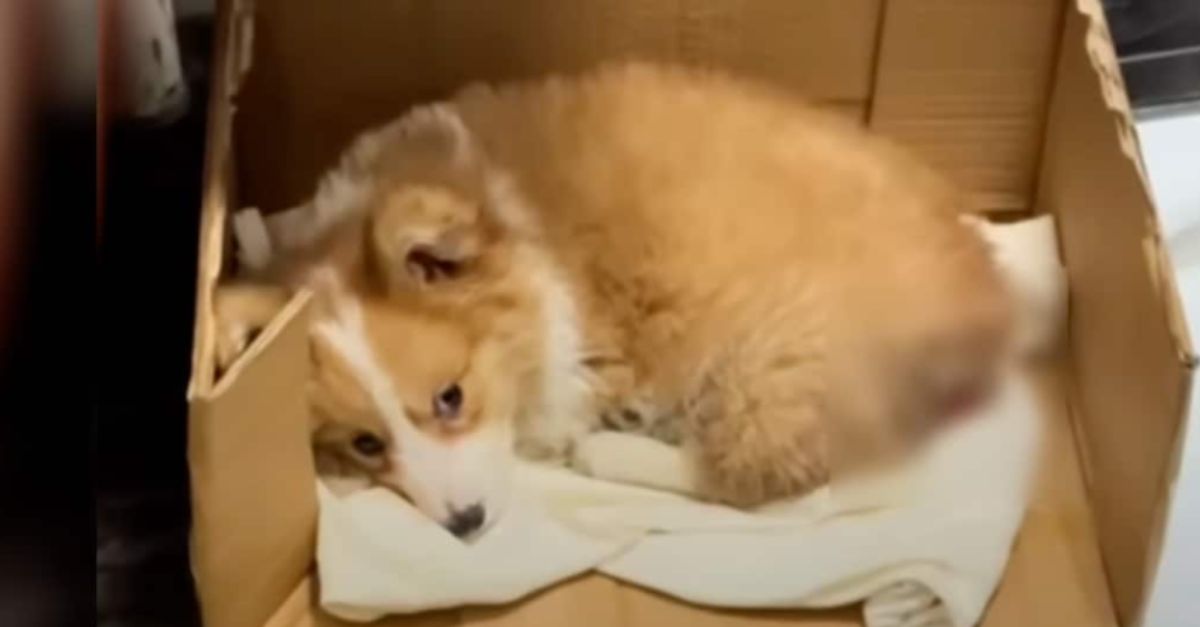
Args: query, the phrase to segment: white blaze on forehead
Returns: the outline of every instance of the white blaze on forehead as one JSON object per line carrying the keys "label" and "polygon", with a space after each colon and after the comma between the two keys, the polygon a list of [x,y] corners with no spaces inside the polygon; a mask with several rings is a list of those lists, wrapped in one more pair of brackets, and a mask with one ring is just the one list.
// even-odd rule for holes
{"label": "white blaze on forehead", "polygon": [[476,504],[483,505],[489,523],[499,513],[505,502],[512,447],[511,425],[505,420],[484,420],[481,427],[463,436],[444,439],[436,438],[418,428],[411,422],[386,370],[376,358],[367,333],[360,303],[354,296],[343,291],[335,273],[325,267],[314,272],[310,279],[323,287],[329,306],[328,315],[314,324],[313,331],[341,356],[370,399],[390,433],[393,444],[388,452],[394,471],[398,471],[396,481],[418,508],[440,523],[446,521],[454,511],[460,511]]}
{"label": "white blaze on forehead", "polygon": [[[322,339],[340,355],[372,402],[386,426],[393,436],[408,435],[407,431],[415,431],[409,420],[390,379],[376,358],[367,336],[361,306],[355,297],[342,290],[340,280],[331,268],[319,268],[310,275],[310,282],[320,290],[327,310],[323,312],[324,316],[313,325],[313,333]],[[399,446],[404,444],[404,440],[395,440]]]}

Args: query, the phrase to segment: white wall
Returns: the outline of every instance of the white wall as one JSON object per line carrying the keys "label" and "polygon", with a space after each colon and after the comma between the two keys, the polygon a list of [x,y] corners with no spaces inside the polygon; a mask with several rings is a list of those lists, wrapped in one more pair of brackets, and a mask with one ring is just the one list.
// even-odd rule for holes
{"label": "white wall", "polygon": [[[1162,118],[1140,121],[1138,127],[1145,161],[1171,255],[1176,268],[1178,283],[1192,338],[1200,339],[1200,109],[1199,105],[1195,110]],[[1182,435],[1184,439],[1179,472],[1173,487],[1173,497],[1168,516],[1161,560],[1143,623],[1144,627],[1194,627],[1200,624],[1200,379],[1199,375],[1192,385],[1193,397]]]}

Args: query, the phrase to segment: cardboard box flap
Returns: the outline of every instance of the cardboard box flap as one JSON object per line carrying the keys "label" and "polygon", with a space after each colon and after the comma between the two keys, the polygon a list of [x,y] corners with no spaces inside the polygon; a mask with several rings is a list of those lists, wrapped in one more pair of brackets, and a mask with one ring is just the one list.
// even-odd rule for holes
{"label": "cardboard box flap", "polygon": [[1057,213],[1063,254],[1070,278],[1070,344],[1077,426],[1109,580],[1123,624],[1134,624],[1139,614],[1148,578],[1154,570],[1153,548],[1167,486],[1168,466],[1186,403],[1194,358],[1190,340],[1180,324],[1179,306],[1170,264],[1164,262],[1156,216],[1141,167],[1131,116],[1098,0],[1076,0],[1068,11],[1046,135],[1038,194],[1040,208]]}
{"label": "cardboard box flap", "polygon": [[209,392],[214,383],[213,341],[214,325],[212,310],[212,293],[224,268],[225,226],[230,207],[234,201],[234,158],[231,140],[235,98],[250,62],[249,47],[253,34],[253,0],[222,0],[218,3],[217,30],[214,42],[214,71],[208,107],[208,129],[202,188],[201,215],[191,376],[187,394],[192,399]]}
{"label": "cardboard box flap", "polygon": [[1100,86],[1100,94],[1106,107],[1114,117],[1119,148],[1140,180],[1141,190],[1145,200],[1146,218],[1144,247],[1151,278],[1164,302],[1168,325],[1175,339],[1175,344],[1179,358],[1189,365],[1194,365],[1196,357],[1179,298],[1172,264],[1163,241],[1161,224],[1153,202],[1153,191],[1146,173],[1128,94],[1108,29],[1103,7],[1098,0],[1078,0],[1078,11],[1089,20],[1085,43],[1088,59]]}
{"label": "cardboard box flap", "polygon": [[193,508],[192,564],[205,625],[260,627],[306,575],[313,560],[316,514],[315,468],[311,451],[308,405],[302,391],[309,376],[307,294],[294,298],[211,392],[192,399],[188,438]]}
{"label": "cardboard box flap", "polygon": [[269,212],[288,208],[310,194],[318,176],[357,133],[395,117],[414,104],[444,97],[468,82],[508,80],[581,70],[607,60],[634,58],[723,67],[783,84],[819,102],[864,103],[870,94],[881,0],[806,0],[802,2],[764,2],[757,0],[649,0],[631,3],[620,0],[507,0],[503,2],[391,0],[355,3],[352,10],[329,0],[259,0],[254,45],[255,62],[240,98],[236,137],[245,203]]}

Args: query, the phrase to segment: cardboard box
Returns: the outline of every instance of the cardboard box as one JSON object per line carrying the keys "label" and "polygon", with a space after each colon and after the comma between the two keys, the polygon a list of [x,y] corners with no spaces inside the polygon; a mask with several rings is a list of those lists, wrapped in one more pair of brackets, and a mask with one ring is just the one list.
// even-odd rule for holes
{"label": "cardboard box", "polygon": [[[216,379],[213,367],[211,288],[228,265],[226,219],[239,206],[278,210],[299,202],[353,134],[474,79],[506,79],[582,69],[607,58],[634,57],[725,67],[783,85],[900,140],[943,169],[972,193],[971,210],[1017,214],[1055,213],[1071,284],[1069,334],[1063,365],[1047,390],[1049,446],[1040,488],[1018,539],[1013,559],[983,624],[994,626],[1138,625],[1159,564],[1158,552],[1195,360],[1147,190],[1123,88],[1098,0],[492,0],[379,0],[353,3],[305,0],[228,0],[221,3],[217,74],[212,97],[201,239],[189,442],[194,505],[193,564],[206,626],[225,627],[340,625],[314,606],[312,570],[316,502],[305,405],[297,391],[307,375],[306,298],[299,295],[257,339],[235,368]],[[855,610],[736,612],[691,607],[596,575],[571,581],[512,607],[463,609],[387,620],[386,625],[711,625],[858,625]]]}

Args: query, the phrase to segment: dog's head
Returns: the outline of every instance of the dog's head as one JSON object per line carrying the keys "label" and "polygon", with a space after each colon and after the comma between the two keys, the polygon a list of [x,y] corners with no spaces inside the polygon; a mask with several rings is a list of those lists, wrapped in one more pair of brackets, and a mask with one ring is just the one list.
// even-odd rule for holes
{"label": "dog's head", "polygon": [[375,147],[371,166],[356,173],[372,185],[369,193],[349,195],[359,206],[317,212],[345,214],[311,250],[297,256],[287,275],[316,294],[312,337],[314,374],[311,384],[315,448],[323,468],[369,476],[374,483],[397,490],[422,511],[460,537],[470,536],[495,519],[506,502],[516,423],[541,410],[550,318],[558,314],[546,306],[545,287],[547,268],[518,226],[503,216],[513,201],[506,183],[487,174],[475,160],[460,153],[461,129],[435,119],[436,125],[405,129],[385,145]]}
{"label": "dog's head", "polygon": [[388,297],[346,293],[326,288],[312,334],[313,375],[309,391],[315,424],[314,446],[322,466],[369,477],[373,483],[393,489],[457,536],[468,537],[497,518],[506,503],[515,425],[535,391],[537,338],[529,335],[515,337],[481,331],[470,316]]}

